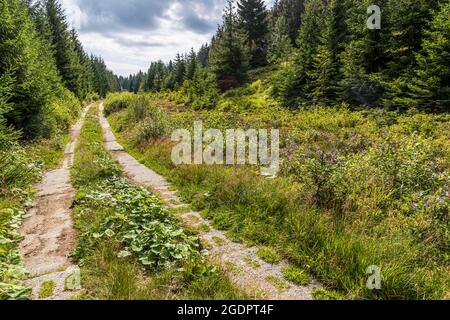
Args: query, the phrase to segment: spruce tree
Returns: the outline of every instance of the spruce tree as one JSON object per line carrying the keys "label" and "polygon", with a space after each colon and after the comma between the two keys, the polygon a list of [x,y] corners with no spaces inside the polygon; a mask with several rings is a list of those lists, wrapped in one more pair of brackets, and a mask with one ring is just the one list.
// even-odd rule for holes
{"label": "spruce tree", "polygon": [[321,41],[320,36],[322,32],[325,9],[325,3],[321,0],[309,0],[306,5],[305,11],[302,17],[302,25],[297,42],[298,48],[294,53],[288,64],[282,69],[275,81],[273,93],[280,101],[283,104],[290,107],[295,107],[302,103],[308,102],[309,96],[313,90],[314,86],[311,76],[314,65],[314,58],[318,51]]}
{"label": "spruce tree", "polygon": [[186,62],[184,58],[178,53],[177,53],[175,61],[175,71],[174,69],[175,77],[175,82],[177,87],[181,86],[183,83],[185,78],[186,68]]}
{"label": "spruce tree", "polygon": [[450,111],[450,8],[450,4],[442,4],[440,10],[436,12],[428,30],[424,31],[424,38],[422,42],[422,49],[420,53],[416,53],[414,65],[418,66],[414,68],[409,68],[397,79],[389,85],[387,97],[384,102],[386,106],[403,108],[414,107],[427,111]]}
{"label": "spruce tree", "polygon": [[293,48],[290,38],[289,34],[289,30],[286,18],[283,16],[279,16],[271,32],[270,41],[268,52],[268,61],[271,63],[278,63],[286,60],[292,52]]}
{"label": "spruce tree", "polygon": [[5,114],[6,120],[17,129],[22,129],[26,137],[33,137],[51,134],[55,128],[54,123],[44,122],[51,119],[47,115],[52,112],[51,104],[62,92],[62,86],[52,59],[52,52],[48,51],[49,47],[40,39],[30,15],[29,8],[20,0],[0,0],[0,57],[0,76],[8,75],[10,90],[9,104],[12,108]]}
{"label": "spruce tree", "polygon": [[388,32],[383,40],[390,45],[387,54],[389,62],[386,72],[390,78],[397,78],[405,68],[415,67],[415,54],[421,50],[424,33],[427,26],[432,18],[432,13],[439,9],[439,3],[449,2],[445,0],[388,0],[383,11],[385,14],[384,18],[385,24],[382,28],[389,29],[389,34]]}
{"label": "spruce tree", "polygon": [[219,88],[223,91],[241,84],[246,80],[248,65],[247,53],[244,46],[237,27],[237,21],[232,1],[229,1],[223,16],[223,25],[219,27],[216,35],[211,47],[209,61],[211,71],[215,76],[219,84]]}
{"label": "spruce tree", "polygon": [[324,10],[323,20],[323,28],[319,38],[319,45],[316,53],[313,58],[313,64],[312,68],[309,72],[309,76],[312,85],[311,90],[308,96],[312,103],[317,104],[333,104],[340,101],[340,92],[339,83],[341,79],[339,64],[339,57],[345,47],[348,34],[347,26],[345,24],[345,15],[348,9],[348,2],[340,0],[330,0]]}
{"label": "spruce tree", "polygon": [[71,30],[71,40],[75,48],[75,52],[77,55],[79,63],[76,68],[72,71],[75,72],[74,76],[77,80],[79,91],[79,97],[82,99],[86,99],[94,91],[93,84],[93,71],[91,63],[89,57],[84,50],[81,43],[78,39],[78,36],[75,30]]}
{"label": "spruce tree", "polygon": [[188,58],[187,63],[186,70],[185,79],[190,80],[192,80],[194,77],[198,64],[197,56],[193,48],[192,48]]}
{"label": "spruce tree", "polygon": [[46,11],[51,33],[51,38],[55,53],[55,60],[60,74],[67,88],[73,92],[79,99],[83,98],[83,90],[82,85],[80,82],[80,73],[81,65],[78,57],[73,39],[68,27],[65,14],[58,0],[46,0]]}
{"label": "spruce tree", "polygon": [[[377,105],[384,92],[384,85],[386,82],[384,71],[387,64],[387,53],[389,49],[389,43],[385,40],[389,33],[389,29],[383,23],[381,30],[372,30],[368,28],[365,22],[368,20],[367,9],[372,4],[371,0],[347,0],[348,4],[346,24],[348,28],[350,36],[340,60],[342,75],[341,87],[343,100],[351,104],[371,107]],[[381,0],[377,3],[381,8],[385,7],[387,0]]]}
{"label": "spruce tree", "polygon": [[288,27],[288,33],[291,40],[292,45],[296,46],[296,40],[297,40],[301,25],[301,17],[303,13],[306,0],[276,0],[272,10],[271,11],[272,21],[272,25],[274,26],[279,17],[285,17]]}
{"label": "spruce tree", "polygon": [[267,64],[266,56],[267,52],[267,37],[269,33],[268,20],[268,12],[263,0],[239,0],[237,4],[237,9],[239,26],[244,33],[245,38],[245,42],[248,48],[250,57],[249,58],[249,62],[251,67],[263,66]]}
{"label": "spruce tree", "polygon": [[207,42],[206,44],[202,45],[197,54],[197,58],[199,63],[201,67],[207,67],[208,65],[209,53],[210,47]]}

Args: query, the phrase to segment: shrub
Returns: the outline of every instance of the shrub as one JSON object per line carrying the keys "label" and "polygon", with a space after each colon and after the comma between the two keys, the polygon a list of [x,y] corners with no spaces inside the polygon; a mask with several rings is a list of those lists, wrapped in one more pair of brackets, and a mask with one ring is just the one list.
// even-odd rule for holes
{"label": "shrub", "polygon": [[131,103],[131,102],[134,98],[135,97],[133,93],[110,93],[107,97],[104,102],[104,107],[105,107],[104,111],[106,116],[108,116],[113,113],[120,111],[128,107]]}

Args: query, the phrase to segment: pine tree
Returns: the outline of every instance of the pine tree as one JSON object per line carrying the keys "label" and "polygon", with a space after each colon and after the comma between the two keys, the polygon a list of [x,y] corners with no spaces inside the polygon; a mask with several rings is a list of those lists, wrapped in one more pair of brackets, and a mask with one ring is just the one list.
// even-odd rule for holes
{"label": "pine tree", "polygon": [[79,63],[73,71],[75,72],[74,77],[76,80],[78,85],[79,97],[84,100],[94,91],[93,84],[93,75],[94,77],[92,66],[89,57],[84,50],[81,43],[78,39],[78,36],[75,30],[71,30],[71,40],[75,48]]}
{"label": "pine tree", "polygon": [[90,61],[91,67],[93,74],[93,86],[94,90],[98,93],[100,97],[105,97],[108,92],[120,91],[123,86],[127,90],[132,91],[131,76],[129,82],[125,84],[121,84],[117,78],[112,72],[108,70],[105,63],[102,58],[91,55]]}
{"label": "pine tree", "polygon": [[192,48],[187,61],[187,65],[186,70],[185,79],[190,80],[192,80],[194,77],[198,64],[197,56],[193,48]]}
{"label": "pine tree", "polygon": [[174,90],[176,86],[175,72],[175,68],[172,60],[170,60],[167,66],[167,73],[164,79],[163,80],[162,89],[165,90]]}
{"label": "pine tree", "polygon": [[202,45],[197,54],[197,58],[200,65],[200,66],[204,68],[208,66],[209,55],[210,47],[207,42],[206,44]]}
{"label": "pine tree", "polygon": [[268,12],[263,0],[239,0],[237,4],[237,9],[239,26],[244,33],[245,38],[245,42],[249,50],[249,63],[251,67],[263,66],[267,64],[266,56],[267,52],[267,37],[269,33],[268,20]]}
{"label": "pine tree", "polygon": [[11,109],[5,116],[9,123],[17,129],[22,129],[26,137],[33,137],[51,134],[55,127],[54,123],[44,122],[51,119],[46,116],[53,111],[51,104],[58,96],[63,94],[63,89],[52,59],[52,52],[48,51],[49,47],[40,39],[30,15],[29,8],[22,2],[18,0],[0,0],[0,23],[0,76],[9,75],[10,96],[9,101]]}
{"label": "pine tree", "polygon": [[51,32],[51,39],[55,52],[55,60],[60,74],[67,88],[75,94],[78,98],[83,99],[83,90],[80,77],[81,64],[78,57],[73,39],[68,27],[65,14],[58,0],[46,0],[46,12]]}
{"label": "pine tree", "polygon": [[271,32],[270,43],[268,51],[268,61],[271,63],[278,63],[286,60],[292,52],[293,48],[289,35],[289,31],[287,22],[285,16],[279,16]]}
{"label": "pine tree", "polygon": [[175,63],[175,72],[174,70],[175,76],[175,82],[177,87],[181,86],[183,83],[185,78],[186,68],[186,63],[184,58],[178,53],[176,56]]}
{"label": "pine tree", "polygon": [[219,84],[219,88],[223,91],[236,86],[242,83],[246,80],[246,74],[248,66],[247,54],[237,28],[236,16],[234,12],[234,7],[232,1],[229,1],[224,13],[223,20],[223,25],[219,27],[216,35],[211,47],[209,61],[211,71],[215,76]]}
{"label": "pine tree", "polygon": [[383,41],[389,44],[389,50],[386,57],[389,61],[386,72],[390,78],[397,78],[405,68],[414,67],[416,61],[415,54],[421,50],[424,33],[425,29],[432,17],[432,13],[439,9],[439,3],[449,2],[445,0],[388,0],[383,11],[385,14],[384,21],[386,21],[384,28],[390,30]]}
{"label": "pine tree", "polygon": [[281,103],[290,107],[294,107],[300,104],[308,101],[308,96],[313,91],[314,85],[311,78],[311,72],[314,68],[314,58],[318,51],[321,39],[320,38],[323,28],[322,22],[324,18],[325,9],[325,5],[322,0],[309,0],[306,5],[305,11],[302,17],[302,25],[297,42],[298,48],[289,62],[281,71],[275,81],[273,93],[275,97],[279,99]]}
{"label": "pine tree", "polygon": [[[370,30],[365,23],[368,17],[367,13],[367,8],[372,4],[371,0],[347,0],[349,5],[346,22],[350,35],[344,51],[341,55],[340,61],[342,73],[342,80],[340,84],[342,92],[342,96],[345,101],[351,104],[371,107],[377,105],[384,92],[384,85],[386,81],[384,72],[387,64],[387,53],[389,50],[389,44],[385,40],[389,33],[389,29],[383,24],[381,30]],[[380,0],[377,4],[384,9],[387,0]]]}
{"label": "pine tree", "polygon": [[272,20],[272,25],[274,26],[279,17],[285,17],[288,27],[288,33],[291,40],[292,45],[296,46],[296,42],[300,30],[302,19],[301,21],[301,17],[304,11],[305,1],[307,0],[277,0],[275,3],[271,12]]}
{"label": "pine tree", "polygon": [[450,8],[450,4],[442,4],[441,9],[438,11],[430,24],[429,30],[424,31],[424,38],[422,42],[422,49],[420,53],[416,53],[415,62],[416,68],[409,68],[397,79],[390,84],[387,97],[384,104],[391,107],[399,107],[403,108],[414,107],[427,111],[450,111]]}
{"label": "pine tree", "polygon": [[313,64],[312,68],[309,72],[309,76],[312,85],[311,91],[308,96],[311,101],[315,104],[332,104],[340,100],[340,91],[339,84],[341,77],[339,66],[339,57],[345,47],[348,34],[347,28],[345,24],[345,14],[348,9],[347,2],[340,0],[330,0],[324,10],[323,23],[324,25],[319,38],[319,45],[316,53],[313,58]]}

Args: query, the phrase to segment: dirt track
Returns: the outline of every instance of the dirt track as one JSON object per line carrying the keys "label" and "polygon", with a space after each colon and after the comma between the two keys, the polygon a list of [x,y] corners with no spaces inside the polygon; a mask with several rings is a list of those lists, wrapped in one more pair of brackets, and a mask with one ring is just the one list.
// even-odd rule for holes
{"label": "dirt track", "polygon": [[75,192],[70,182],[70,168],[73,163],[75,146],[79,137],[89,106],[83,111],[80,121],[71,128],[71,139],[65,150],[64,164],[61,168],[45,173],[43,181],[35,186],[38,191],[37,197],[32,208],[28,212],[21,230],[21,234],[24,238],[20,249],[29,278],[26,282],[33,290],[33,299],[38,299],[42,283],[49,281],[53,281],[55,285],[54,294],[46,299],[54,300],[64,300],[76,295],[80,289],[76,287],[74,291],[66,291],[66,279],[70,276],[76,275],[79,271],[78,267],[72,264],[69,258],[69,254],[76,246],[76,236],[71,215],[71,207]]}

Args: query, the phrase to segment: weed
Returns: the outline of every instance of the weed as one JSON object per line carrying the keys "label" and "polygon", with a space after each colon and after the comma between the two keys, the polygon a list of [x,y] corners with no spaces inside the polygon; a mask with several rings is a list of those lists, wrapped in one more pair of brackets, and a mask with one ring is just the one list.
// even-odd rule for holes
{"label": "weed", "polygon": [[230,261],[227,261],[225,264],[226,269],[230,272],[231,272],[236,275],[241,275],[244,271],[242,267],[240,267],[234,263]]}

